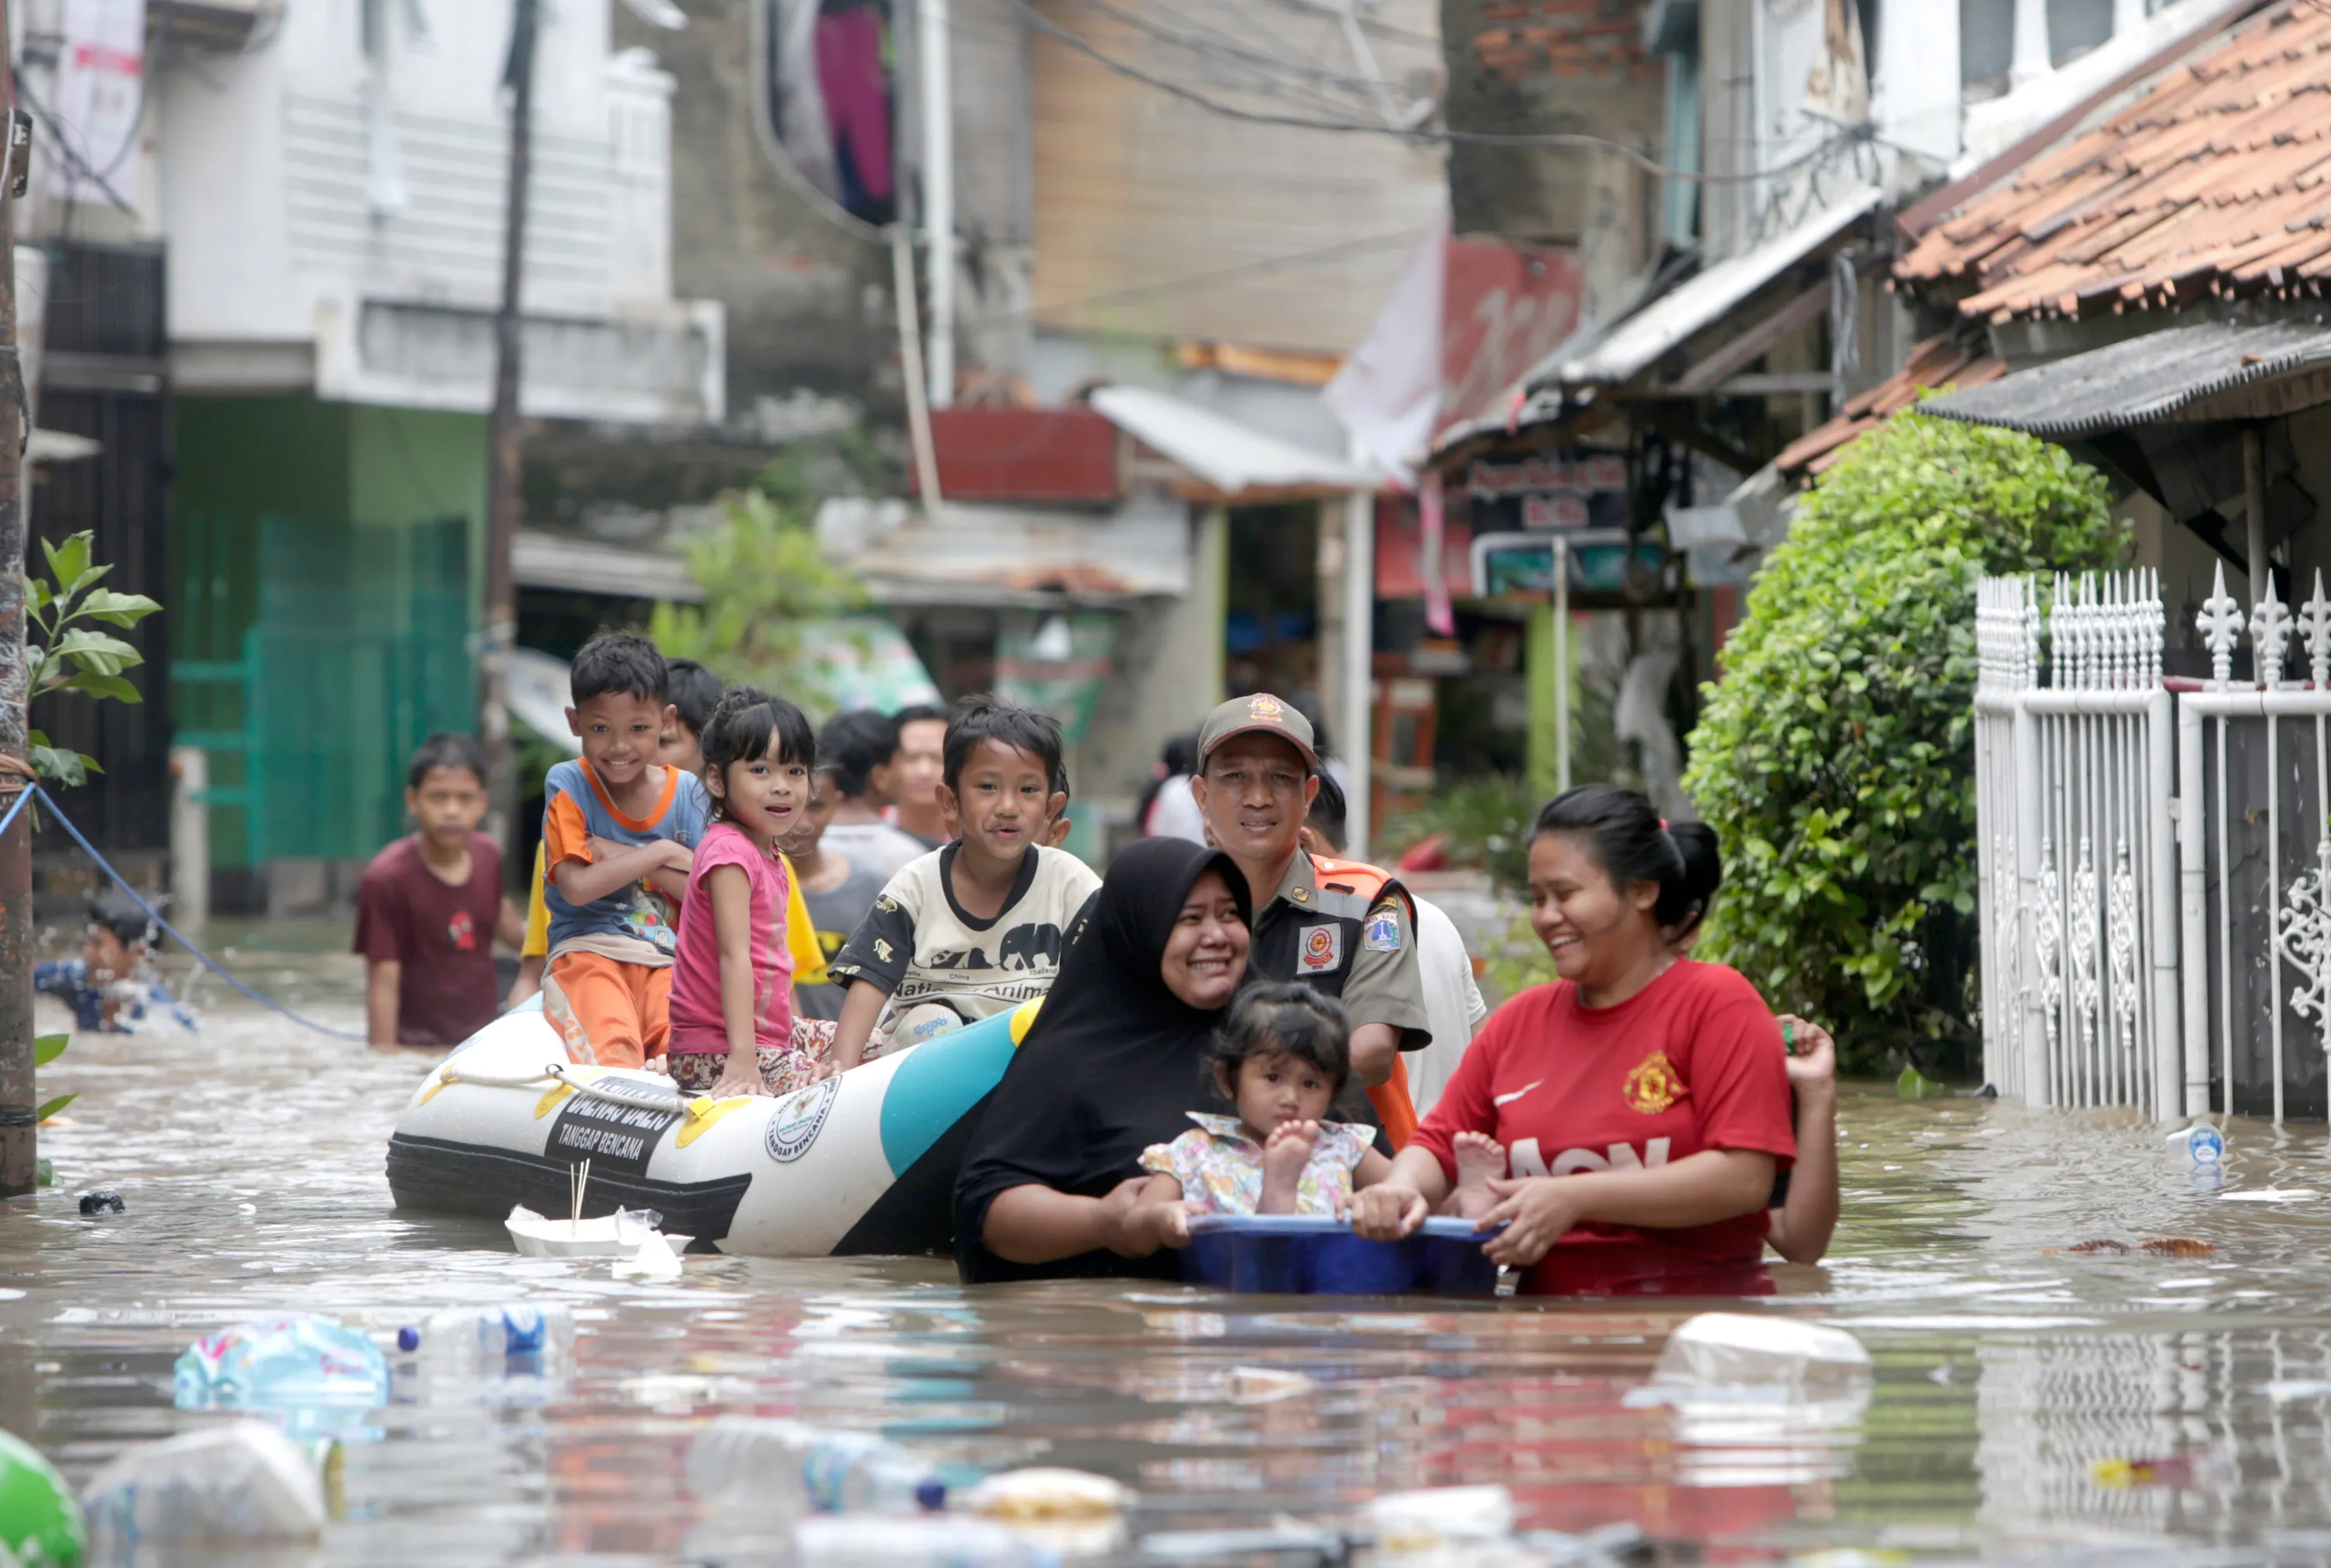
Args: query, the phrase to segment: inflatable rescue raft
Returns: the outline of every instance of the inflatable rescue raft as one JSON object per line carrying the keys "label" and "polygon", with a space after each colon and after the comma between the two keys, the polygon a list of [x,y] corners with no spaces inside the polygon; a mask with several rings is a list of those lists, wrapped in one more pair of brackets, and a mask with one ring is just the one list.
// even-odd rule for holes
{"label": "inflatable rescue raft", "polygon": [[573,1064],[537,1003],[511,1012],[456,1049],[417,1088],[390,1139],[386,1173],[398,1207],[503,1217],[518,1203],[548,1214],[568,1211],[570,1167],[590,1160],[585,1215],[646,1207],[661,1212],[664,1231],[694,1236],[732,1254],[774,1257],[943,1252],[951,1249],[952,1190],[975,1107],[995,1085],[1041,1004],[1035,1003],[920,1043],[784,1098],[687,1098],[667,1079],[645,1071]]}

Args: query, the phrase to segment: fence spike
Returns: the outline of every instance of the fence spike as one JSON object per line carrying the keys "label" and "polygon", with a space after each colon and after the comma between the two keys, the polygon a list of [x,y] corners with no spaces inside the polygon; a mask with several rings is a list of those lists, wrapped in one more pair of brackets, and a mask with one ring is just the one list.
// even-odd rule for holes
{"label": "fence spike", "polygon": [[2226,590],[2223,561],[2216,563],[2212,594],[2201,607],[2195,623],[2212,657],[2212,689],[2225,690],[2231,683],[2232,656],[2243,622],[2239,604]]}
{"label": "fence spike", "polygon": [[2331,597],[2326,597],[2320,567],[2315,570],[2312,594],[2298,613],[2298,622],[2308,659],[2310,679],[2317,690],[2331,687]]}

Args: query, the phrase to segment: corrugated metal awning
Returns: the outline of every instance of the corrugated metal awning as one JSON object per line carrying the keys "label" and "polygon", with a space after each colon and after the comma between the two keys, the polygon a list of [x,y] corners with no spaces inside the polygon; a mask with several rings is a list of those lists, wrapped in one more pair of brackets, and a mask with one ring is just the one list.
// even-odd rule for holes
{"label": "corrugated metal awning", "polygon": [[663,549],[612,544],[522,527],[512,541],[513,580],[521,586],[558,589],[621,597],[689,603],[701,602],[705,596],[682,557]]}
{"label": "corrugated metal awning", "polygon": [[1872,186],[1858,191],[1751,250],[1716,262],[1617,325],[1589,350],[1565,358],[1563,349],[1528,377],[1526,384],[1534,391],[1542,385],[1580,386],[1621,385],[1636,377],[1673,349],[1715,322],[1879,205],[1883,193]]}
{"label": "corrugated metal awning", "polygon": [[1372,492],[1383,488],[1383,479],[1366,469],[1245,426],[1185,398],[1139,386],[1112,385],[1097,389],[1089,395],[1089,405],[1125,431],[1192,475],[1221,499]]}
{"label": "corrugated metal awning", "polygon": [[1989,385],[1925,402],[1920,412],[1951,419],[1996,425],[2050,439],[2067,439],[2161,422],[2251,416],[2331,400],[2331,387],[2313,388],[2285,408],[2269,409],[2245,397],[2243,408],[2223,406],[2228,394],[2265,392],[2268,385],[2331,365],[2331,325],[2319,321],[2280,321],[2246,326],[2214,320],[2150,333],[2002,377]]}
{"label": "corrugated metal awning", "polygon": [[876,602],[894,605],[973,605],[980,607],[1054,607],[1065,603],[1103,605],[1136,597],[1184,597],[1191,587],[1190,530],[1185,506],[1168,497],[1141,495],[1109,511],[945,503],[932,519],[895,500],[833,497],[822,504],[816,518],[820,539],[865,583]]}

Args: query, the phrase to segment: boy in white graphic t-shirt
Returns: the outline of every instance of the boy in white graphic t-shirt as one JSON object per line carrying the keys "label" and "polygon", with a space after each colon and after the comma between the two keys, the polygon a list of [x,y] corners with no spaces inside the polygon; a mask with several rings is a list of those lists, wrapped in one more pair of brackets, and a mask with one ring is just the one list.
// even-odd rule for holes
{"label": "boy in white graphic t-shirt", "polygon": [[853,1068],[880,1047],[991,1016],[1048,993],[1073,919],[1099,886],[1099,879],[1075,856],[1041,843],[1067,802],[1060,787],[1061,739],[1057,721],[1035,710],[975,698],[950,721],[945,740],[941,804],[960,826],[961,838],[898,870],[828,973],[849,991],[837,1026],[831,1071]]}

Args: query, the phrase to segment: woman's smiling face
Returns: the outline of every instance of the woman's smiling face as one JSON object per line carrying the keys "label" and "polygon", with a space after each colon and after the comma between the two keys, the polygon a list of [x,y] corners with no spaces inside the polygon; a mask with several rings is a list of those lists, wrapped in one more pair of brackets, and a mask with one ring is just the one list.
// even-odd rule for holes
{"label": "woman's smiling face", "polygon": [[1183,903],[1161,960],[1161,975],[1167,988],[1181,1001],[1193,1007],[1211,1012],[1226,1005],[1244,977],[1251,935],[1220,872],[1209,870],[1196,879]]}
{"label": "woman's smiling face", "polygon": [[1654,913],[1660,891],[1656,883],[1615,884],[1595,854],[1593,841],[1583,833],[1554,832],[1540,834],[1531,844],[1528,861],[1532,928],[1547,949],[1561,977],[1588,986],[1623,969],[1637,957],[1644,939],[1659,940]]}

